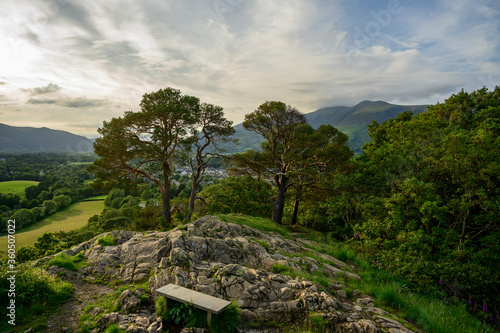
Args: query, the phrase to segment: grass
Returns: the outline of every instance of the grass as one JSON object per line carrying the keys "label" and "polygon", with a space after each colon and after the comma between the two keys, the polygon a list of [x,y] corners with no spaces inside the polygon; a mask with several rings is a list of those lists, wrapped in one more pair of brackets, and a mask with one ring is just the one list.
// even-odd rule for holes
{"label": "grass", "polygon": [[18,181],[8,181],[0,182],[0,193],[17,195],[23,198],[25,197],[25,190],[26,188],[31,186],[35,186],[39,184],[39,182],[35,181],[26,181],[20,180]]}
{"label": "grass", "polygon": [[[40,236],[45,232],[69,231],[77,229],[87,225],[88,219],[92,216],[101,213],[104,207],[104,201],[90,201],[88,202],[79,202],[71,205],[63,210],[45,218],[34,224],[26,227],[19,231],[16,231],[16,248],[20,248],[22,246],[33,245]],[[0,257],[5,257],[7,246],[7,236],[2,236],[0,239]]]}
{"label": "grass", "polygon": [[86,198],[80,201],[83,201],[81,202],[90,201],[96,201],[105,200],[107,196],[107,195],[108,194],[102,195]]}
{"label": "grass", "polygon": [[[495,332],[492,328],[486,327],[468,313],[464,304],[450,304],[410,292],[406,281],[401,279],[358,256],[347,244],[336,243],[324,238],[322,234],[308,231],[299,237],[314,240],[316,244],[304,246],[306,250],[300,253],[280,253],[289,257],[310,257],[321,263],[330,263],[315,252],[326,254],[354,265],[357,269],[356,274],[362,277],[361,281],[343,276],[332,278],[326,276],[322,271],[308,272],[307,267],[303,267],[299,270],[295,270],[287,266],[276,263],[272,268],[272,272],[288,275],[294,278],[298,276],[317,283],[329,291],[329,285],[341,279],[346,286],[345,290],[349,296],[356,289],[375,298],[375,306],[386,309],[413,324],[431,333],[474,332]],[[221,215],[220,218],[224,221],[247,225],[263,231],[274,231],[290,239],[290,233],[275,224],[270,220],[236,215]],[[323,323],[316,318],[289,328],[289,332],[318,332],[324,329]]]}
{"label": "grass", "polygon": [[107,236],[99,238],[97,241],[98,244],[104,246],[112,246],[116,244],[116,239],[110,234],[107,235]]}
{"label": "grass", "polygon": [[51,259],[48,263],[49,265],[53,265],[73,271],[77,271],[80,268],[86,266],[86,262],[81,260],[83,259],[83,254],[81,253],[77,255],[71,257],[64,253],[62,253]]}
{"label": "grass", "polygon": [[[111,294],[107,294],[100,297],[96,299],[94,303],[88,305],[82,310],[82,314],[80,315],[79,320],[80,327],[78,332],[82,332],[87,333],[91,331],[97,327],[97,323],[100,318],[105,314],[114,312],[118,312],[120,309],[118,300],[120,295],[124,290],[129,289],[133,291],[138,288],[142,289],[148,293],[149,291],[147,284],[147,282],[142,284],[128,285],[123,285],[118,288]],[[92,314],[92,310],[98,306],[101,310],[99,315],[95,316]],[[141,302],[148,302],[149,300],[145,298],[141,297]],[[121,332],[119,331],[113,331],[114,328],[110,328],[113,330],[110,332]]]}
{"label": "grass", "polygon": [[[347,292],[357,289],[364,293],[375,297],[375,306],[387,309],[404,319],[423,329],[427,332],[438,333],[467,332],[493,332],[493,329],[486,327],[479,321],[471,316],[467,311],[464,304],[449,304],[410,292],[407,287],[408,283],[387,271],[381,269],[358,256],[343,244],[320,244],[312,247],[319,252],[331,255],[343,261],[349,261],[355,264],[360,269],[355,273],[361,276],[361,280],[344,278],[344,282],[347,286]],[[312,280],[323,285],[321,276],[313,276]]]}
{"label": "grass", "polygon": [[221,220],[225,222],[234,223],[242,225],[246,225],[265,232],[273,232],[277,233],[281,235],[287,239],[291,239],[291,234],[289,231],[270,220],[265,218],[254,217],[235,214],[229,214],[227,215],[217,215]]}
{"label": "grass", "polygon": [[[51,313],[72,296],[73,289],[70,283],[62,281],[58,278],[51,276],[40,268],[33,268],[26,264],[21,264],[16,267],[16,293],[15,300],[16,324],[15,331],[22,331],[26,330],[31,326],[36,333],[46,328],[47,314]],[[0,322],[0,331],[4,332],[13,330],[12,325],[8,324],[6,319],[7,297],[1,297],[1,309],[2,319]],[[9,285],[4,283],[0,283],[0,294],[7,296]],[[6,270],[0,270],[0,281],[5,281],[9,275]]]}

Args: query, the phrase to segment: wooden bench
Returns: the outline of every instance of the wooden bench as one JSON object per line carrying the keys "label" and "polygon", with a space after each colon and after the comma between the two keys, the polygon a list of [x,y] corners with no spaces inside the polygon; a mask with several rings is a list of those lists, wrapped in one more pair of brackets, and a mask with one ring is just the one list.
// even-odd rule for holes
{"label": "wooden bench", "polygon": [[[183,303],[191,304],[197,308],[207,312],[207,323],[210,323],[212,314],[220,314],[225,308],[231,304],[231,302],[215,297],[208,295],[189,289],[173,284],[169,284],[156,290],[155,293],[174,300]],[[164,306],[167,304],[164,301]]]}

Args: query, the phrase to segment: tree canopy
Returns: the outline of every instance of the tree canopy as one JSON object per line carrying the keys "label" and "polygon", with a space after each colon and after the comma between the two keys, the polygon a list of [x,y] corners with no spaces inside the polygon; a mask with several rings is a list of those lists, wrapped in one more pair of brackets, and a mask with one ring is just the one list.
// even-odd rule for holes
{"label": "tree canopy", "polygon": [[345,162],[353,155],[347,145],[348,137],[329,125],[325,125],[315,130],[308,124],[305,116],[296,109],[282,102],[268,101],[252,113],[246,115],[243,125],[247,130],[257,132],[267,140],[262,143],[262,152],[250,151],[233,156],[232,160],[235,168],[231,169],[233,173],[252,175],[260,180],[263,176],[272,179],[276,189],[276,195],[273,200],[273,210],[272,219],[277,223],[282,223],[283,213],[285,205],[285,193],[293,186],[295,190],[295,203],[292,224],[296,223],[298,207],[303,189],[318,182],[318,175],[331,170],[340,164]]}

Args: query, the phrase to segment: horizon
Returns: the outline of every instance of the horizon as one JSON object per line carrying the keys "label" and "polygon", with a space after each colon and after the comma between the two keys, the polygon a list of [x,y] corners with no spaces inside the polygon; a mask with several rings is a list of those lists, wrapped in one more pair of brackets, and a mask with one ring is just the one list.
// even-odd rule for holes
{"label": "horizon", "polygon": [[433,105],[463,90],[470,92],[485,87],[491,90],[500,83],[500,4],[496,0],[451,2],[443,0],[390,0],[376,3],[366,0],[348,1],[300,0],[271,2],[234,0],[190,1],[112,1],[105,4],[75,3],[68,0],[29,0],[25,2],[6,0],[0,6],[0,48],[0,122],[17,127],[46,127],[94,138],[103,121],[122,116],[125,111],[138,111],[142,95],[168,87],[180,89],[183,94],[196,96],[202,101],[223,107],[227,118],[237,124],[266,100],[280,100],[306,114],[325,107],[355,105],[364,100],[380,100],[399,105]]}
{"label": "horizon", "polygon": [[[23,128],[46,129],[66,132],[75,135],[82,136],[92,141],[99,137],[99,135],[92,136],[88,136],[81,134],[74,133],[67,130],[63,129],[50,128],[45,126],[40,127],[32,126],[14,126],[6,123],[0,122],[0,126],[2,124],[7,126],[19,128]],[[398,105],[381,100],[364,100],[351,106],[341,105],[328,106],[306,113],[302,114],[307,115],[323,109],[329,108],[342,107],[347,107],[351,108],[356,106],[362,103],[367,102],[375,103],[380,102],[386,103],[392,105]],[[406,106],[410,107],[419,106],[430,106],[431,104],[408,105],[402,105],[397,106]],[[238,126],[242,124],[242,122],[231,125],[234,127]]]}

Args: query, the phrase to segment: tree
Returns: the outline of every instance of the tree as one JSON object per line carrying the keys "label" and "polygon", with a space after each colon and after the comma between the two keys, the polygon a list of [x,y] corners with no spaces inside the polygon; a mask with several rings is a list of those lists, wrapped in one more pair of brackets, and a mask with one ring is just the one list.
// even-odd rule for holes
{"label": "tree", "polygon": [[[383,262],[390,263],[390,268],[422,290],[439,289],[470,304],[487,302],[489,306],[500,306],[498,295],[500,288],[500,219],[499,192],[500,178],[500,86],[489,92],[484,88],[471,93],[461,92],[417,115],[406,112],[381,124],[374,123],[368,127],[372,141],[363,147],[363,153],[355,160],[358,167],[351,177],[355,204],[355,213],[358,225],[354,230],[363,235],[362,250],[376,255]],[[445,289],[448,284],[454,288]]]}
{"label": "tree", "polygon": [[321,191],[322,189],[320,184],[322,175],[337,172],[341,172],[346,170],[350,159],[353,155],[352,151],[348,146],[348,136],[337,129],[330,125],[321,125],[316,131],[310,125],[301,125],[297,130],[297,134],[296,139],[292,141],[291,146],[294,153],[288,174],[291,181],[290,184],[294,191],[294,201],[291,225],[297,224],[298,211],[299,205],[303,198],[303,193],[306,188],[313,187],[317,190]]}
{"label": "tree", "polygon": [[268,153],[272,164],[273,181],[277,189],[277,193],[273,203],[273,212],[272,217],[274,222],[281,224],[285,202],[285,193],[290,186],[288,173],[290,170],[292,161],[290,158],[293,153],[292,143],[296,136],[298,125],[307,123],[305,116],[296,109],[282,102],[274,101],[269,101],[261,105],[258,109],[251,113],[246,115],[243,125],[246,129],[260,134],[267,140],[262,144],[263,150]]}
{"label": "tree", "polygon": [[199,132],[195,132],[191,142],[187,142],[190,146],[187,148],[194,153],[194,156],[190,156],[189,161],[192,171],[192,180],[188,211],[185,222],[189,222],[194,208],[196,196],[202,178],[207,166],[214,156],[219,156],[223,151],[217,144],[229,141],[231,136],[235,131],[232,127],[232,122],[225,118],[222,107],[212,105],[212,104],[203,103],[200,108],[200,113],[199,124],[200,128]]}
{"label": "tree", "polygon": [[25,208],[23,208],[18,210],[13,213],[11,218],[16,221],[16,226],[17,228],[21,228],[25,226],[27,226],[35,222],[35,217],[33,213],[29,210]]}
{"label": "tree", "polygon": [[137,112],[127,111],[123,117],[115,118],[108,122],[103,122],[103,127],[98,130],[101,137],[96,139],[94,145],[95,153],[101,157],[90,166],[90,171],[97,175],[97,185],[103,186],[124,185],[132,183],[138,180],[147,180],[156,184],[161,193],[164,222],[165,227],[171,224],[172,220],[170,209],[170,181],[177,159],[182,153],[185,140],[192,137],[200,114],[199,99],[193,96],[181,95],[181,91],[171,88],[166,88],[143,96],[140,106],[141,110]]}
{"label": "tree", "polygon": [[42,204],[45,210],[45,215],[49,215],[55,212],[59,209],[59,207],[55,201],[51,200],[45,200]]}
{"label": "tree", "polygon": [[200,192],[200,196],[206,205],[205,209],[208,214],[221,213],[227,214],[230,213],[243,214],[262,217],[269,218],[272,210],[272,206],[269,198],[272,194],[272,189],[269,183],[262,181],[258,181],[248,176],[242,177],[229,177],[222,180],[205,188]]}

